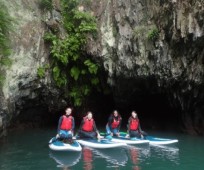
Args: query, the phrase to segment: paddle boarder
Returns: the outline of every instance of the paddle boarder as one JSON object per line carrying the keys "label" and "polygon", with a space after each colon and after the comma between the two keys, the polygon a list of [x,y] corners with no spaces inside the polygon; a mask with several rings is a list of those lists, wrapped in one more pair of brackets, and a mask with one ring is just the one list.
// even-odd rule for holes
{"label": "paddle boarder", "polygon": [[61,140],[68,140],[68,142],[72,142],[73,132],[75,127],[75,123],[74,118],[71,114],[72,114],[72,108],[68,107],[65,110],[65,114],[60,117],[59,119],[57,133],[56,138],[59,138]]}
{"label": "paddle boarder", "polygon": [[109,117],[108,122],[106,125],[106,131],[107,135],[115,136],[119,136],[119,132],[121,125],[122,119],[120,115],[117,110],[114,110]]}
{"label": "paddle boarder", "polygon": [[78,134],[80,138],[89,138],[93,139],[97,138],[100,139],[100,135],[98,130],[97,130],[95,122],[93,118],[93,115],[91,111],[88,111],[86,115],[83,119],[80,126]]}
{"label": "paddle boarder", "polygon": [[132,111],[131,114],[130,118],[128,120],[128,125],[127,125],[129,137],[132,138],[132,137],[145,138],[143,137],[148,135],[144,132],[144,130],[143,132],[141,128],[139,119],[137,114],[136,111]]}

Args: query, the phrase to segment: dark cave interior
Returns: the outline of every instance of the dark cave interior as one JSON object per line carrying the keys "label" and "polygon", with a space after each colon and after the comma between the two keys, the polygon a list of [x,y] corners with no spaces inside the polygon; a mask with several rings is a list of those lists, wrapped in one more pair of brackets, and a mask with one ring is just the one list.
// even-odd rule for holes
{"label": "dark cave interior", "polygon": [[[140,120],[141,126],[143,130],[148,130],[171,131],[179,131],[181,126],[180,115],[178,109],[173,108],[169,105],[167,97],[161,94],[146,94],[137,98],[134,96],[138,94],[132,94],[132,99],[128,102],[120,103],[116,103],[112,95],[106,95],[98,94],[94,96],[94,100],[90,100],[88,107],[81,109],[77,109],[77,108],[73,110],[73,115],[75,119],[76,131],[77,131],[79,126],[82,119],[85,115],[87,111],[92,111],[98,128],[104,130],[109,116],[114,109],[118,110],[122,117],[122,124],[121,129],[126,131],[126,127],[128,119],[130,116],[132,110],[135,110],[138,114]],[[37,106],[39,107],[28,108],[23,110],[21,114],[13,121],[12,126],[19,126],[17,125],[28,127],[48,127],[57,128],[58,121],[60,116],[64,114],[65,107],[55,112],[50,112],[46,106]]]}

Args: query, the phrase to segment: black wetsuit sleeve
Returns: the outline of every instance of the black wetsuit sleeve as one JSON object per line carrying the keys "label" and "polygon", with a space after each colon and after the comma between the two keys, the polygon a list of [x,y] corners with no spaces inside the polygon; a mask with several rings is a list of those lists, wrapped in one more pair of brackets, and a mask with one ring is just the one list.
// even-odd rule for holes
{"label": "black wetsuit sleeve", "polygon": [[61,116],[58,122],[57,134],[58,132],[58,135],[60,131],[60,127],[62,122],[62,116]]}
{"label": "black wetsuit sleeve", "polygon": [[141,132],[142,132],[141,126],[139,121],[138,131]]}
{"label": "black wetsuit sleeve", "polygon": [[113,121],[113,117],[111,115],[108,120],[108,125],[110,128]]}
{"label": "black wetsuit sleeve", "polygon": [[72,129],[70,130],[74,131],[75,125],[75,121],[73,117],[72,118]]}
{"label": "black wetsuit sleeve", "polygon": [[118,130],[119,132],[122,122],[122,118],[120,118],[120,122],[118,126]]}
{"label": "black wetsuit sleeve", "polygon": [[99,132],[98,131],[94,120],[93,125],[93,129],[95,132]]}

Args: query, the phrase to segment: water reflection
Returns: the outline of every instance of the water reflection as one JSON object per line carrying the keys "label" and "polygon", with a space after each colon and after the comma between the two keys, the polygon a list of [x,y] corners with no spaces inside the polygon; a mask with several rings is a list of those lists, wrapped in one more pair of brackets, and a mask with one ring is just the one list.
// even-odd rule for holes
{"label": "water reflection", "polygon": [[57,166],[57,167],[61,167],[65,170],[65,169],[68,170],[69,168],[70,167],[71,167],[77,164],[79,161],[81,157],[81,152],[58,152],[60,151],[56,152],[52,151],[53,152],[50,152],[49,156],[55,160],[58,165]]}
{"label": "water reflection", "polygon": [[128,160],[128,157],[126,153],[124,148],[110,148],[112,149],[108,148],[110,149],[95,149],[95,153],[99,156],[103,158],[105,158],[108,163],[112,163],[111,164],[107,166],[109,167],[114,167],[125,166]]}
{"label": "water reflection", "polygon": [[158,155],[157,156],[163,159],[167,159],[171,161],[171,162],[178,163],[179,161],[179,148],[175,146],[158,145],[157,145],[155,145],[151,146],[151,147],[153,151],[154,152]]}
{"label": "water reflection", "polygon": [[54,159],[58,163],[57,167],[61,167],[65,170],[67,170],[78,163],[80,161],[83,163],[76,166],[83,166],[83,169],[86,170],[113,168],[118,169],[125,168],[135,170],[143,170],[143,168],[148,169],[148,166],[153,163],[155,167],[156,166],[161,166],[161,164],[165,163],[165,166],[171,166],[179,163],[179,151],[178,147],[174,146],[169,146],[155,145],[153,146],[146,145],[142,146],[128,146],[124,148],[95,149],[87,147],[83,147],[81,152],[51,152],[50,157]]}
{"label": "water reflection", "polygon": [[133,147],[129,149],[130,157],[133,164],[138,164],[139,160],[139,153],[137,149],[138,148]]}
{"label": "water reflection", "polygon": [[87,170],[92,170],[93,168],[93,149],[87,147],[83,147],[82,152],[83,157],[84,169]]}
{"label": "water reflection", "polygon": [[143,160],[144,162],[146,158],[150,156],[150,150],[149,146],[138,146],[140,147],[133,146],[129,146],[127,147],[128,151],[128,154],[133,165],[132,169],[135,170],[141,170],[140,166],[138,165],[141,164]]}

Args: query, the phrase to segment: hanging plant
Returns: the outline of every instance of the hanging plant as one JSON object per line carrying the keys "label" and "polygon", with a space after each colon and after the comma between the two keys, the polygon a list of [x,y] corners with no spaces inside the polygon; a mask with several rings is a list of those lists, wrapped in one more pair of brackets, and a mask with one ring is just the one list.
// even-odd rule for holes
{"label": "hanging plant", "polygon": [[78,11],[79,1],[75,0],[61,0],[62,9],[61,13],[63,20],[62,22],[65,30],[66,30],[66,36],[61,37],[51,31],[45,34],[45,40],[51,44],[50,49],[52,68],[53,79],[58,87],[65,87],[69,90],[68,96],[73,102],[74,106],[80,106],[88,95],[90,94],[92,88],[95,88],[100,82],[97,76],[99,68],[99,65],[92,60],[89,56],[85,55],[84,46],[87,41],[87,36],[96,34],[97,29],[96,24],[96,20],[94,16],[87,12]]}

